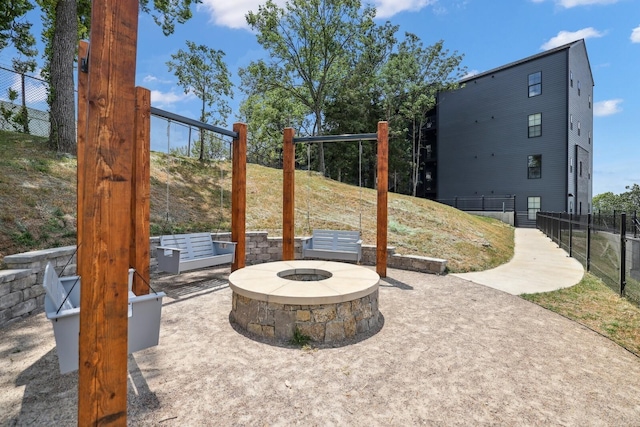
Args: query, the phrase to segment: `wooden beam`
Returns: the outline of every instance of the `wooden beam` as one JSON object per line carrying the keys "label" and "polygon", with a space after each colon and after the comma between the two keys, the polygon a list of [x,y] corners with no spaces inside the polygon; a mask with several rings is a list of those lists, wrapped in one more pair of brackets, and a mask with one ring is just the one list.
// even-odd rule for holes
{"label": "wooden beam", "polygon": [[247,125],[243,123],[234,123],[233,127],[233,131],[238,133],[238,137],[233,140],[232,179],[232,201],[231,240],[237,242],[235,258],[230,271],[234,271],[245,267],[246,257],[246,158],[247,136]]}
{"label": "wooden beam", "polygon": [[[87,131],[88,97],[88,73],[82,70],[82,66],[78,66],[78,73],[77,77],[78,83],[77,108],[77,166],[84,164],[84,154]],[[77,263],[82,258],[80,254],[82,250],[80,242],[80,237],[82,234],[82,225],[81,216],[83,212],[83,197],[80,196],[84,193],[84,179],[82,179],[78,168],[77,175],[77,234],[76,242],[78,246],[77,253]],[[86,57],[89,50],[89,43],[86,41],[79,41],[78,53],[79,63]]]}
{"label": "wooden beam", "polygon": [[92,5],[89,66],[87,133],[82,164],[78,164],[78,171],[84,182],[82,194],[81,234],[79,238],[83,248],[79,262],[79,272],[82,278],[79,349],[78,422],[80,426],[109,425],[126,426],[127,410],[127,284],[131,230],[131,178],[134,132],[136,48],[139,0],[123,0],[119,1],[93,0]]}
{"label": "wooden beam", "polygon": [[294,136],[294,128],[285,128],[283,140],[283,239],[282,260],[294,260],[294,242],[295,224],[294,220],[295,184],[295,148],[293,140]]}
{"label": "wooden beam", "polygon": [[149,89],[136,86],[135,91],[134,142],[132,164],[131,220],[131,240],[129,265],[136,270],[133,285],[133,292],[137,295],[149,294],[150,272],[150,143],[150,112],[151,102]]}
{"label": "wooden beam", "polygon": [[388,217],[388,122],[378,122],[377,163],[377,235],[376,270],[380,277],[386,277],[387,273],[387,239]]}

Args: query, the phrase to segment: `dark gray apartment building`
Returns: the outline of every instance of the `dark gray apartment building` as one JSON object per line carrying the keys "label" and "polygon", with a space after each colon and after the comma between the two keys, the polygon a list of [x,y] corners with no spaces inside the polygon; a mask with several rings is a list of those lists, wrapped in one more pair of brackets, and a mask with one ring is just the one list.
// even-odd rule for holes
{"label": "dark gray apartment building", "polygon": [[593,80],[584,40],[579,40],[465,79],[461,83],[461,89],[439,93],[436,109],[432,113],[425,133],[422,195],[429,198],[444,200],[485,197],[515,197],[516,225],[531,225],[538,210],[585,214],[591,211],[593,150]]}

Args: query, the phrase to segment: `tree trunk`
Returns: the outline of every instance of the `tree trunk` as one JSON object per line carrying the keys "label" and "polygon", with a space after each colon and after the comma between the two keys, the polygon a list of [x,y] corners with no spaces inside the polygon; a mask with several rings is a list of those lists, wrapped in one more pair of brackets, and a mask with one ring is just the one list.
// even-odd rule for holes
{"label": "tree trunk", "polygon": [[75,98],[74,90],[73,69],[78,35],[77,0],[59,0],[56,6],[53,38],[50,62],[50,144],[59,151],[75,154],[77,148],[76,143]]}

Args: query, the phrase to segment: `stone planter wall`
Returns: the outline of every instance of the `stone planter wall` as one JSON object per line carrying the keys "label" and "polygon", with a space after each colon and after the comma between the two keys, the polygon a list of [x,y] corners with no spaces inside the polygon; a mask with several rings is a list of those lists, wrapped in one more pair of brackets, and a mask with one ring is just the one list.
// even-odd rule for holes
{"label": "stone planter wall", "polygon": [[[6,256],[3,261],[8,265],[8,270],[0,270],[0,327],[30,315],[42,312],[44,307],[44,291],[42,284],[45,265],[50,261],[54,264],[58,273],[64,276],[76,274],[76,265],[75,246],[66,246]],[[282,260],[282,237],[269,237],[265,230],[246,233],[246,265]],[[388,267],[437,274],[445,273],[446,260],[424,257],[395,255],[395,248],[390,247],[388,251]],[[372,245],[362,245],[363,255],[362,264],[373,266],[376,262],[376,247]],[[152,237],[150,241],[151,259],[151,272],[155,271],[157,263],[155,257],[156,248],[159,244],[159,237]],[[295,242],[295,258],[299,260],[302,256],[300,237]],[[231,233],[212,234],[215,240],[230,241]],[[62,268],[67,265],[63,272]]]}

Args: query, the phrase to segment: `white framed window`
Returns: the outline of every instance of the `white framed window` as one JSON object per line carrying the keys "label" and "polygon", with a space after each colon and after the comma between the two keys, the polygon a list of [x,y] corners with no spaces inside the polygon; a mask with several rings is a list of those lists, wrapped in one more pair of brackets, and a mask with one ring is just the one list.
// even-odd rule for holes
{"label": "white framed window", "polygon": [[573,130],[573,117],[574,116],[570,115],[570,130]]}
{"label": "white framed window", "polygon": [[541,209],[541,199],[538,195],[534,197],[528,197],[527,202],[528,219],[531,220],[536,220],[536,215]]}
{"label": "white framed window", "polygon": [[541,113],[535,113],[537,114],[532,114],[528,116],[528,138],[537,137],[541,137]]}
{"label": "white framed window", "polygon": [[579,137],[581,133],[581,123],[579,120],[577,123],[577,131]]}
{"label": "white framed window", "polygon": [[528,179],[541,179],[541,153],[536,155],[529,155],[527,163],[528,169]]}
{"label": "white framed window", "polygon": [[528,96],[531,97],[537,96],[541,94],[541,71],[534,73],[528,75]]}

